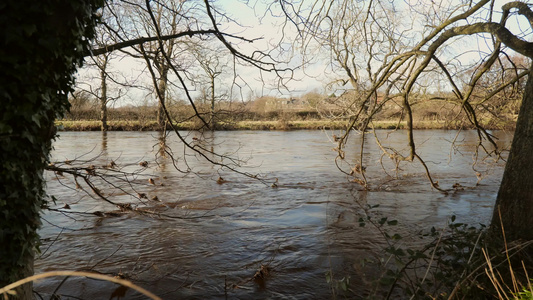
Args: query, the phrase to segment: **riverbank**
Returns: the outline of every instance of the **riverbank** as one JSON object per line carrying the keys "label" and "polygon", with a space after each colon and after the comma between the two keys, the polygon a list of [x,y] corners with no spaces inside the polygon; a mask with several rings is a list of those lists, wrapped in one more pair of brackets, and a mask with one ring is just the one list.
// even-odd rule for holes
{"label": "riverbank", "polygon": [[[340,130],[346,127],[347,121],[321,120],[268,121],[255,121],[248,120],[221,124],[217,125],[217,130],[311,130],[322,129],[333,130],[337,129]],[[149,121],[128,120],[124,121],[108,121],[108,131],[156,131],[158,128],[156,121]],[[100,121],[88,120],[73,121],[69,120],[57,120],[56,124],[59,131],[97,131],[101,130]],[[414,129],[473,129],[471,125],[467,126],[459,121],[449,122],[430,120],[414,121]],[[381,120],[372,122],[374,129],[403,129],[407,128],[407,121],[400,122],[391,120]],[[514,124],[502,124],[484,124],[485,128],[496,130],[514,130]],[[198,124],[191,122],[183,122],[175,125],[178,130],[198,130]]]}

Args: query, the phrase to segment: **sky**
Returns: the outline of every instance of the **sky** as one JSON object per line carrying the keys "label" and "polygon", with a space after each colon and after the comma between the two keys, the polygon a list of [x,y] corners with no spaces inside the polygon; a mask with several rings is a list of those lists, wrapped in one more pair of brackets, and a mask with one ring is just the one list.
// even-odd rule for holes
{"label": "sky", "polygon": [[[301,57],[295,56],[289,66],[295,69],[295,74],[291,74],[293,79],[288,82],[289,90],[279,87],[273,73],[258,72],[257,68],[238,66],[236,72],[240,76],[235,80],[239,85],[244,87],[241,91],[233,88],[234,98],[245,100],[263,96],[272,96],[288,98],[301,95],[310,91],[322,91],[324,84],[319,77],[324,69],[316,64],[306,66],[305,71],[297,66],[301,63]],[[264,14],[265,8],[259,1],[253,8],[251,2],[248,6],[241,1],[218,1],[220,5],[229,15],[239,22],[239,27],[234,23],[224,23],[221,27],[222,31],[252,39],[261,38],[253,43],[238,43],[239,49],[246,53],[251,53],[258,49],[267,51],[274,44],[278,43],[282,33],[280,25],[282,19],[268,14]],[[145,61],[128,57],[122,57],[112,59],[109,73],[117,75],[117,80],[122,80],[124,76],[129,83],[134,79],[135,84],[151,85],[151,78],[141,75],[145,70]],[[155,100],[153,95],[147,95],[146,91],[130,88],[120,87],[111,83],[110,93],[121,94],[121,101],[116,102],[117,106],[132,104],[141,105]],[[98,88],[99,82],[99,73],[95,67],[89,68],[85,67],[78,72],[78,87],[89,90]],[[231,85],[233,69],[227,68],[229,73],[226,77],[226,82],[221,84],[225,86]],[[198,96],[199,92],[191,88],[193,97]],[[286,28],[285,34],[290,33]],[[285,49],[290,48],[287,43]],[[283,68],[288,66],[282,63]]]}
{"label": "sky", "polygon": [[[224,1],[217,2],[228,15],[239,22],[239,26],[233,23],[223,23],[220,28],[225,32],[250,38],[263,38],[253,43],[238,43],[239,49],[246,53],[252,53],[257,49],[266,51],[274,45],[278,45],[282,35],[285,39],[282,50],[277,50],[276,55],[292,56],[288,65],[280,64],[294,68],[293,79],[287,82],[288,90],[282,88],[278,90],[273,73],[259,72],[256,68],[237,66],[236,70],[225,69],[230,72],[223,81],[217,82],[218,86],[227,87],[231,85],[231,70],[240,75],[236,82],[244,89],[233,89],[235,99],[242,100],[247,100],[262,96],[291,97],[299,96],[312,91],[323,92],[326,85],[331,78],[325,75],[327,68],[327,62],[318,60],[301,68],[302,58],[297,49],[292,48],[290,41],[296,38],[297,34],[290,25],[282,27],[284,19],[280,17],[281,11],[268,11],[262,1],[248,1],[248,5],[241,1]],[[128,57],[112,59],[111,74],[117,74],[117,80],[126,79],[136,85],[151,86],[151,78],[142,75],[145,70],[145,61]],[[117,106],[130,104],[137,105],[147,104],[155,102],[155,97],[144,90],[122,87],[111,84],[110,93],[114,95],[121,95],[121,100],[116,103]],[[462,61],[479,59],[479,53],[486,51],[484,44],[464,42],[457,43],[458,49],[449,49],[450,55],[454,55],[454,51],[465,52],[461,57]],[[96,68],[85,68],[79,71],[78,82],[79,86],[89,89],[98,86],[98,74]],[[397,5],[401,10],[402,3],[423,7],[429,3],[433,3],[437,1],[423,0],[406,0]],[[192,97],[198,97],[199,91],[192,88]],[[511,27],[515,32],[520,27],[516,23]],[[503,1],[498,1],[495,7],[500,7]],[[180,97],[178,91],[175,96]],[[464,51],[468,49],[473,51]]]}

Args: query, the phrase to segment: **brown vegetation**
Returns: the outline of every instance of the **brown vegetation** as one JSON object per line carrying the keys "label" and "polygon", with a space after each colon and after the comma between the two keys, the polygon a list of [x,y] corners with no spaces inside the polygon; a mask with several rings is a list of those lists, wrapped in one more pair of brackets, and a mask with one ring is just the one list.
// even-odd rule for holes
{"label": "brown vegetation", "polygon": [[[332,96],[326,97],[312,91],[299,98],[290,98],[262,97],[246,103],[221,102],[216,105],[215,130],[288,130],[311,129],[344,129],[351,117],[344,105],[348,94],[337,97]],[[413,105],[413,115],[415,129],[467,129],[471,128],[460,108],[460,104],[448,100],[443,96],[427,95]],[[108,109],[108,125],[110,131],[149,131],[158,130],[157,116],[158,112],[157,106],[145,105],[141,106],[127,106]],[[73,101],[71,110],[62,120],[56,121],[60,131],[100,131],[100,111],[89,101],[81,104]],[[478,107],[479,119],[486,128],[493,129],[513,130],[517,115],[512,108],[519,105],[519,100],[513,100],[505,106],[487,105]],[[402,129],[407,127],[401,104],[393,101],[387,101],[375,116],[371,124],[375,129]],[[179,130],[199,130],[206,129],[205,124],[196,116],[192,107],[182,102],[173,101],[168,108]],[[210,119],[210,105],[200,104],[196,106],[204,119]]]}

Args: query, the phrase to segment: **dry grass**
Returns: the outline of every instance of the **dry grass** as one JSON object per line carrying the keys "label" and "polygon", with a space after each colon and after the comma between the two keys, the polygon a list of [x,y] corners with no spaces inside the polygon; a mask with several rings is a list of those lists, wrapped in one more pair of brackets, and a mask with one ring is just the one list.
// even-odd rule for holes
{"label": "dry grass", "polygon": [[[330,129],[345,129],[347,121],[339,120],[315,119],[313,120],[290,120],[286,121],[272,120],[259,120],[255,121],[251,120],[233,122],[224,124],[219,124],[219,130],[307,130]],[[109,131],[153,131],[158,130],[157,122],[153,121],[145,121],[132,120],[128,121],[108,121]],[[60,131],[97,131],[101,130],[99,121],[84,120],[80,121],[60,120],[55,122]],[[458,121],[452,122],[443,122],[435,120],[419,120],[414,122],[414,129],[465,129],[464,124]],[[407,129],[407,121],[400,122],[393,120],[372,121],[372,126],[376,129]],[[179,130],[196,130],[199,126],[193,122],[183,122],[176,125]]]}
{"label": "dry grass", "polygon": [[14,289],[21,285],[41,279],[51,277],[58,277],[56,276],[68,277],[75,276],[92,278],[107,281],[119,284],[137,291],[150,299],[157,300],[161,300],[161,298],[143,288],[138,286],[134,284],[129,281],[119,278],[96,273],[73,271],[53,271],[31,276],[20,280],[14,283],[8,285],[0,289],[0,295],[3,295],[5,300],[9,299],[9,295],[17,295]]}
{"label": "dry grass", "polygon": [[[129,120],[127,121],[107,121],[108,125],[109,131],[153,131],[158,130],[158,125],[156,121],[147,121]],[[59,120],[55,122],[59,131],[101,131],[100,121],[86,120],[78,120],[74,121],[70,120]],[[185,123],[177,125],[178,129],[192,129],[194,124]]]}
{"label": "dry grass", "polygon": [[[523,260],[519,261],[524,271],[524,276],[519,276],[515,271],[513,267],[513,262],[511,258],[514,254],[510,251],[507,241],[504,227],[502,222],[501,225],[502,235],[505,249],[504,253],[508,269],[506,272],[507,276],[503,276],[496,266],[494,268],[491,258],[483,248],[482,250],[486,263],[486,267],[484,271],[492,284],[500,300],[508,300],[512,299],[521,300],[529,300],[533,299],[533,290],[526,266]],[[524,249],[530,245],[533,241],[528,241],[518,245],[519,249]],[[525,278],[525,282],[518,280],[519,277]],[[501,213],[499,212],[500,221],[501,219]]]}

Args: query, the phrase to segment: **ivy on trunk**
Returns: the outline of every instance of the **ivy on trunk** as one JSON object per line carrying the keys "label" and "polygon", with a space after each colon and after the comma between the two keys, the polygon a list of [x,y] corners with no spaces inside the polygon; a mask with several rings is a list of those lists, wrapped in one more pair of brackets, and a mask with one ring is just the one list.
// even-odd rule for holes
{"label": "ivy on trunk", "polygon": [[[93,35],[97,19],[95,12],[104,2],[100,0],[82,0],[78,1],[60,0],[41,1],[5,0],[0,3],[0,70],[0,102],[2,106],[0,113],[0,287],[33,274],[34,253],[38,250],[39,237],[37,233],[40,223],[40,211],[46,204],[43,175],[43,171],[48,162],[52,140],[55,135],[54,120],[69,108],[67,96],[72,90],[76,68],[81,65],[89,40]],[[32,286],[28,284],[17,291],[17,299],[32,299]]]}

